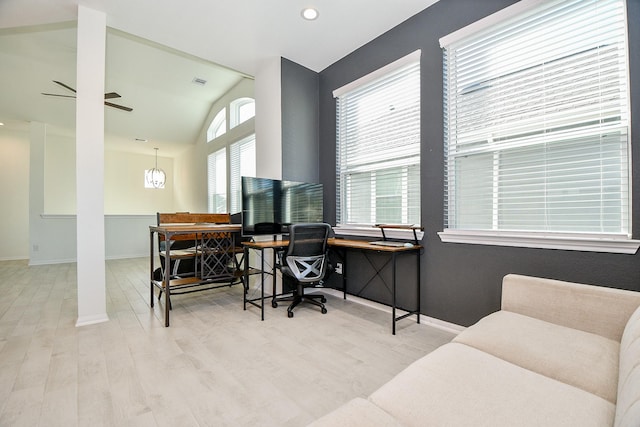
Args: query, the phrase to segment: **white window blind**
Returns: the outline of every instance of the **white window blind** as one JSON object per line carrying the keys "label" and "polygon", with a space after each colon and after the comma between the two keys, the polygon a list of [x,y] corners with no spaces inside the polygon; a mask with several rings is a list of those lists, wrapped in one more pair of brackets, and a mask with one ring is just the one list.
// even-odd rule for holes
{"label": "white window blind", "polygon": [[420,75],[419,52],[408,59],[403,58],[393,65],[385,67],[385,72],[358,85],[349,84],[345,89],[336,91],[337,99],[337,191],[336,211],[338,224],[368,224],[383,223],[420,224]]}
{"label": "white window blind", "polygon": [[240,212],[242,208],[241,189],[241,176],[256,177],[256,162],[255,139],[255,135],[252,135],[242,140],[234,143],[230,147],[230,212],[235,213]]}
{"label": "white window blind", "polygon": [[226,157],[226,148],[221,149],[208,155],[207,161],[208,187],[208,211],[211,213],[227,213],[227,202]]}
{"label": "white window blind", "polygon": [[630,236],[630,167],[629,110],[625,4],[624,0],[565,0],[561,1],[537,2],[534,8],[443,46],[445,133],[445,227],[454,230],[512,230],[529,232],[598,233]]}

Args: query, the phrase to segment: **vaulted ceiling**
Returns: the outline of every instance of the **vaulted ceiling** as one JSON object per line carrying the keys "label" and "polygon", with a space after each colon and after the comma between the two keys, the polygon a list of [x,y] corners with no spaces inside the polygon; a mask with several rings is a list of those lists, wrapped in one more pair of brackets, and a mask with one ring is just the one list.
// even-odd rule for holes
{"label": "vaulted ceiling", "polygon": [[[106,92],[116,92],[122,97],[108,100],[116,104],[132,107],[132,112],[105,107],[106,148],[149,152],[151,147],[133,143],[135,138],[149,139],[167,154],[179,152],[184,145],[194,143],[214,102],[242,79],[253,77],[265,59],[282,56],[315,71],[320,71],[364,44],[432,4],[438,0],[326,0],[311,2],[304,0],[193,0],[186,2],[167,0],[0,0],[0,121],[8,127],[25,128],[29,120],[48,123],[51,132],[72,136],[75,122],[75,103],[72,98],[44,96],[42,92],[73,96],[71,91],[53,82],[57,80],[71,87],[75,86],[76,20],[78,3],[106,13],[108,26],[107,47]],[[315,6],[320,14],[316,21],[306,21],[301,18],[301,10],[307,6]],[[208,80],[204,86],[193,84],[193,78]]]}

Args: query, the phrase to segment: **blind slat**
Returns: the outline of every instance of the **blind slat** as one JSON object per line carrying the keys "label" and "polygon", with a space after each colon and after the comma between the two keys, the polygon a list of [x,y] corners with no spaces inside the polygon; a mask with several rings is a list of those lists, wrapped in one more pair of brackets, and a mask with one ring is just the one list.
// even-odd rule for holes
{"label": "blind slat", "polygon": [[368,79],[361,85],[351,84],[336,92],[337,122],[337,196],[336,207],[338,224],[412,223],[420,223],[420,76],[419,55],[414,54],[412,62],[400,61],[397,67],[383,67],[385,74],[377,74],[377,79]]}
{"label": "blind slat", "polygon": [[630,234],[629,109],[625,5],[623,0],[557,0],[542,3],[502,22],[481,28],[477,33],[443,39],[452,41],[443,50],[445,129],[445,222],[447,228],[458,229],[577,232]]}

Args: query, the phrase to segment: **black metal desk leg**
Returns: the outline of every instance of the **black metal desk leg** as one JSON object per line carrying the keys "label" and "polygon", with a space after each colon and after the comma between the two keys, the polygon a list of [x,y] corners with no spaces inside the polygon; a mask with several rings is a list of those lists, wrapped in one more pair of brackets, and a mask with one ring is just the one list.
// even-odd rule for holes
{"label": "black metal desk leg", "polygon": [[[421,301],[421,273],[420,254],[420,250],[416,251],[417,257],[417,263],[416,267],[417,271],[417,314],[416,312],[417,318],[417,323],[420,324]],[[415,229],[414,232],[415,234]]]}
{"label": "black metal desk leg", "polygon": [[346,251],[347,250],[343,251],[342,264],[342,271],[343,279],[342,277],[343,285],[343,299],[346,300],[347,296],[347,255]]}
{"label": "black metal desk leg", "polygon": [[[170,299],[170,278],[171,274],[170,253],[170,245],[167,243],[165,246],[165,264],[164,275],[165,299],[165,327],[169,327],[169,321]],[[165,234],[165,242],[168,242],[171,238]]]}
{"label": "black metal desk leg", "polygon": [[245,310],[246,312],[247,297],[249,289],[248,272],[249,264],[248,259],[249,255],[249,251],[247,247],[244,247],[243,250],[244,261],[243,282],[243,310]]}
{"label": "black metal desk leg", "polygon": [[265,278],[264,271],[264,248],[261,248],[261,301],[261,320],[264,321],[264,288],[265,284],[264,282]]}
{"label": "black metal desk leg", "polygon": [[392,251],[392,294],[393,292],[392,301],[392,334],[395,335],[396,333],[396,253]]}
{"label": "black metal desk leg", "polygon": [[153,309],[154,305],[154,286],[153,282],[154,278],[153,276],[154,264],[154,249],[153,240],[154,232],[150,232],[150,288],[150,305]]}
{"label": "black metal desk leg", "polygon": [[[275,308],[276,301],[277,295],[277,262],[278,256],[277,249],[273,247],[273,255],[272,266],[273,264],[272,273],[272,298],[271,305]],[[284,290],[284,279],[283,277],[282,285]]]}

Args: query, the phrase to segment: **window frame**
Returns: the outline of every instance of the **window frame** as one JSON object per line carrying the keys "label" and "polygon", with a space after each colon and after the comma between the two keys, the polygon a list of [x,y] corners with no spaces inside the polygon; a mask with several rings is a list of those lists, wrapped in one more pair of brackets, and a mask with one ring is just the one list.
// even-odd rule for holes
{"label": "window frame", "polygon": [[[207,155],[207,207],[209,213],[227,213],[229,204],[228,179],[228,167],[229,157],[227,153],[227,147],[225,146],[212,152]],[[217,178],[220,176],[217,169],[218,165],[218,159],[222,156],[222,162],[224,165],[224,177],[225,181],[224,186],[224,201],[225,209],[221,212],[217,210],[217,203],[214,202],[213,195],[219,196],[221,193],[216,192],[212,193],[211,188],[213,186],[217,187],[218,183]],[[215,170],[214,177],[211,176],[212,164],[214,164]]]}
{"label": "window frame", "polygon": [[[230,130],[249,120],[255,116],[255,99],[250,97],[241,97],[237,98],[230,102],[229,110],[230,110],[229,124]],[[241,109],[247,105],[251,104],[254,106],[253,114],[241,121]]]}
{"label": "window frame", "polygon": [[[629,234],[613,233],[571,232],[489,230],[452,229],[446,228],[438,234],[442,242],[452,243],[462,243],[534,248],[557,249],[615,253],[635,253],[640,245],[640,241],[631,239],[631,223],[632,193],[631,182],[629,182],[628,191],[629,203]],[[528,12],[540,4],[538,0],[523,0],[494,14],[487,17],[444,37],[440,41],[441,47],[447,46],[485,29],[502,23],[507,20]],[[628,173],[631,174],[631,156],[629,152],[628,164]],[[630,152],[631,144],[630,138],[628,143]],[[447,79],[446,72],[443,77]]]}
{"label": "window frame", "polygon": [[[207,143],[208,143],[223,135],[227,132],[227,128],[226,124],[227,120],[226,107],[224,107],[215,115],[207,129]],[[223,130],[220,132],[221,128]]]}
{"label": "window frame", "polygon": [[[337,233],[347,235],[368,235],[372,224],[379,223],[378,217],[374,218],[377,196],[375,191],[370,194],[371,207],[370,205],[372,223],[348,222],[339,214],[347,209],[347,203],[342,199],[346,196],[340,191],[343,184],[342,174],[346,171],[341,171],[340,132],[340,124],[338,119],[337,129],[336,172],[336,209],[338,223],[336,227]],[[420,61],[421,51],[418,50],[374,71],[334,91],[332,95],[336,98],[348,95],[361,88],[365,88],[372,83],[379,81],[411,65],[417,66],[418,85],[420,85]],[[403,177],[408,174],[408,168],[418,166],[420,169],[420,113],[418,108],[417,117],[417,141],[412,144],[417,146],[417,153],[412,154],[411,158],[419,157],[417,162],[409,161],[405,164],[398,164],[396,169]],[[417,189],[419,195],[421,186],[419,173],[418,172]],[[401,231],[394,237],[405,238],[407,234]],[[421,211],[421,202],[419,196],[416,202],[417,209]],[[380,173],[375,168],[366,173],[375,174]],[[417,212],[417,221],[421,222],[421,212]],[[418,105],[420,105],[419,97],[421,92],[417,89]],[[412,218],[402,218],[413,224]],[[372,235],[379,237],[379,232]],[[337,111],[338,117],[341,111]],[[408,187],[407,192],[412,191]],[[419,233],[421,239],[423,233]]]}
{"label": "window frame", "polygon": [[[230,213],[235,213],[240,212],[242,208],[241,181],[242,176],[256,177],[257,159],[255,155],[256,145],[255,133],[252,134],[237,140],[229,144],[229,151],[228,188],[228,203],[227,207]],[[246,171],[246,166],[243,168],[242,157],[244,151],[248,145],[251,145],[250,149],[253,153],[253,163],[251,172],[247,174]],[[236,212],[232,211],[237,208]],[[245,170],[243,175],[243,169]]]}

